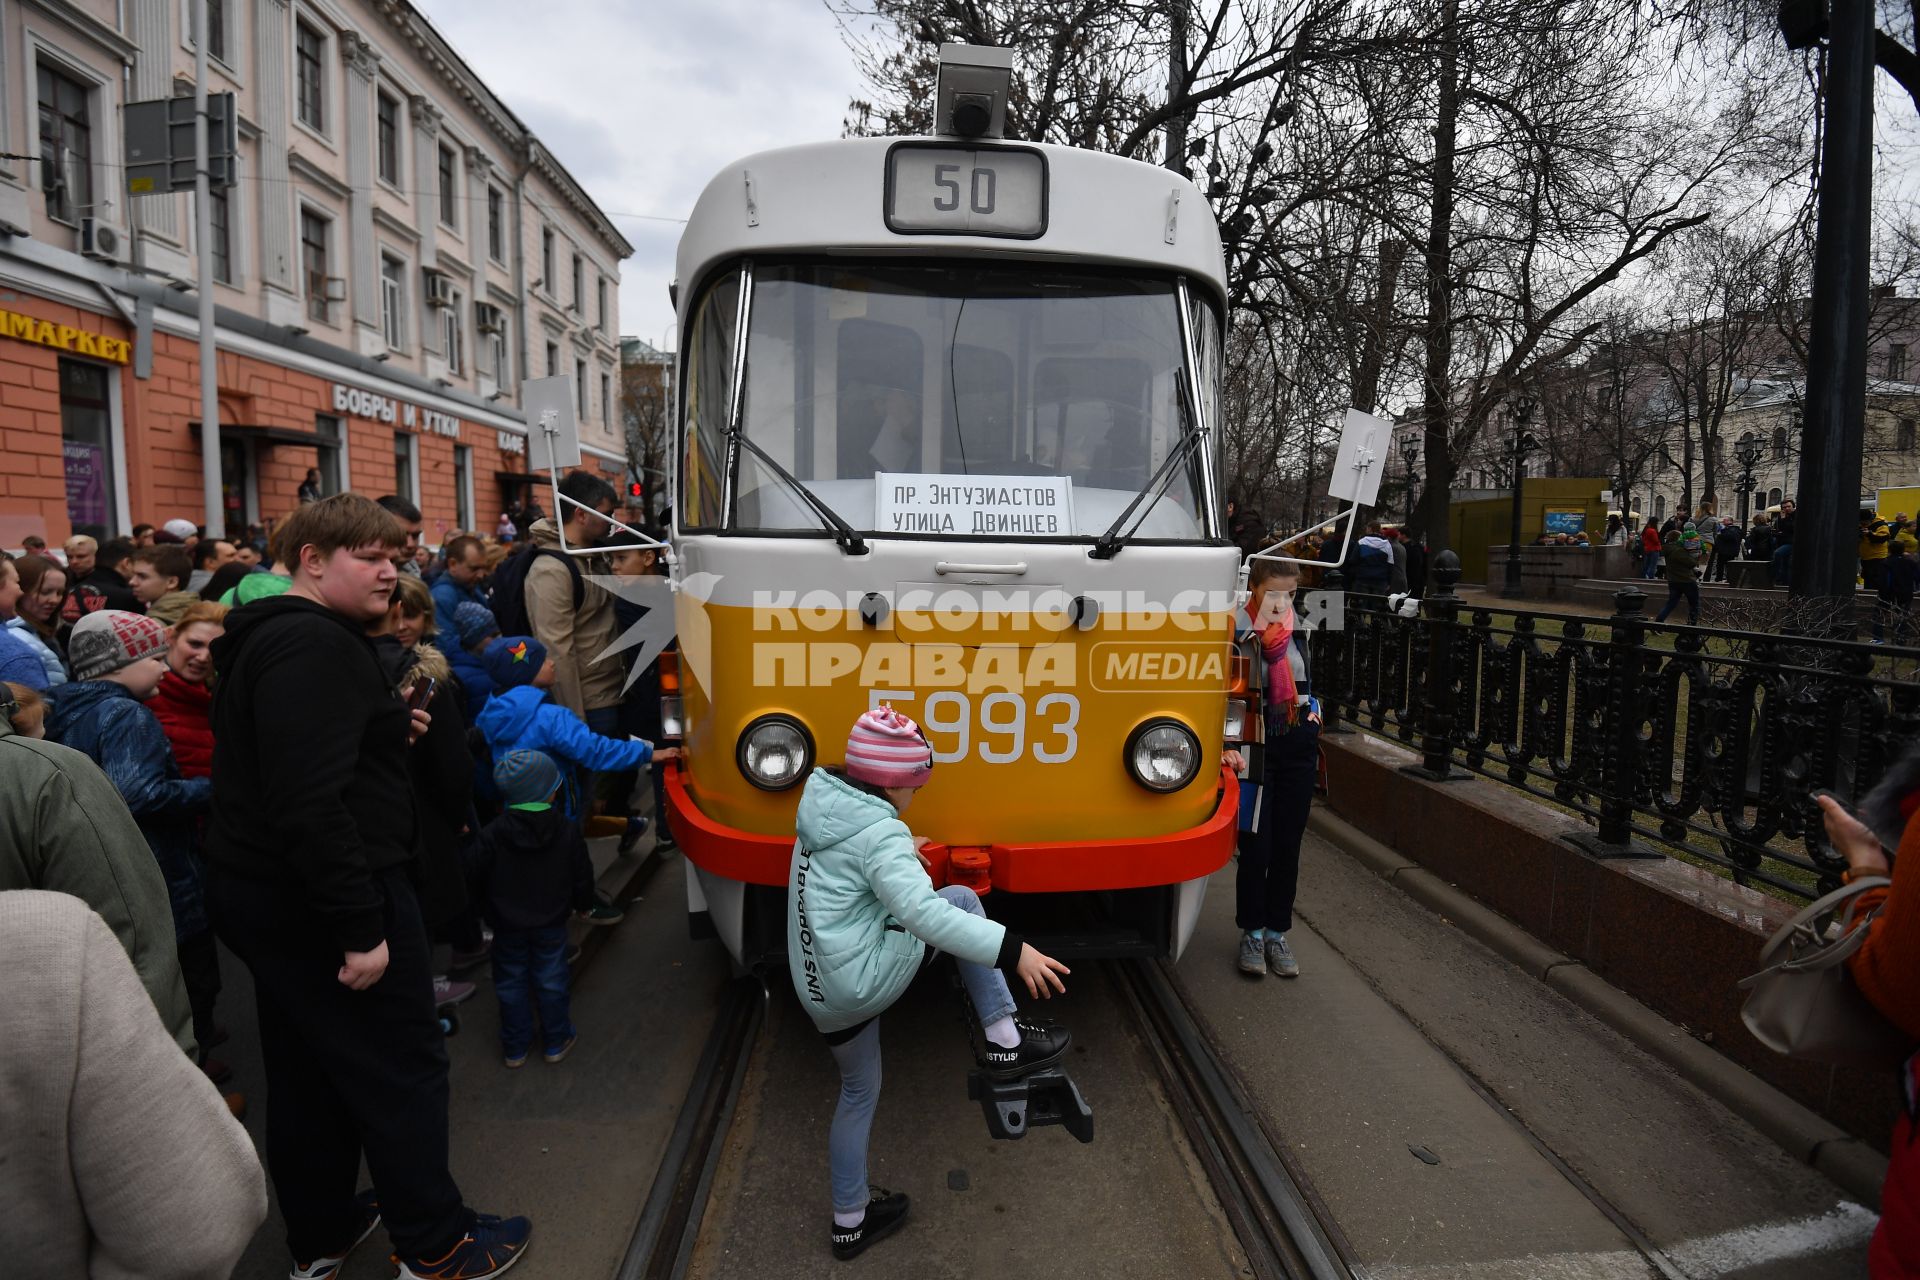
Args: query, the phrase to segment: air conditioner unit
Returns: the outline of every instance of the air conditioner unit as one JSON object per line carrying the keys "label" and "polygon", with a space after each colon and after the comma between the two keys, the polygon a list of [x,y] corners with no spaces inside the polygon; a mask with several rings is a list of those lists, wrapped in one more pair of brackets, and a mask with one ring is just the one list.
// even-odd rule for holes
{"label": "air conditioner unit", "polygon": [[347,282],[344,277],[332,276],[325,276],[321,280],[323,296],[327,302],[344,302],[347,297]]}
{"label": "air conditioner unit", "polygon": [[442,309],[451,307],[454,301],[452,281],[446,274],[434,270],[429,270],[425,273],[426,295],[427,306]]}
{"label": "air conditioner unit", "polygon": [[81,220],[80,235],[80,252],[87,258],[110,262],[120,261],[122,257],[123,233],[118,229],[95,218],[88,217]]}
{"label": "air conditioner unit", "polygon": [[476,304],[476,329],[483,334],[496,334],[504,331],[505,321],[504,314],[500,308],[492,304],[481,302]]}

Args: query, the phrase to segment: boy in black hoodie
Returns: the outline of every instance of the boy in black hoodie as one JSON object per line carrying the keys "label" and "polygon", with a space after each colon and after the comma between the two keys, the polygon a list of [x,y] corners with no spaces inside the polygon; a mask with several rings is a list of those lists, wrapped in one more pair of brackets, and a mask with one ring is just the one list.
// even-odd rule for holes
{"label": "boy in black hoodie", "polygon": [[482,829],[468,856],[485,915],[495,931],[492,954],[494,984],[499,1003],[503,1060],[508,1069],[523,1067],[532,1044],[534,1005],[538,1007],[544,1061],[556,1065],[569,1054],[578,1037],[570,1018],[569,973],[566,960],[568,915],[594,907],[592,863],[579,825],[553,802],[563,783],[558,766],[549,756],[539,751],[517,750],[502,755],[492,774],[506,808]]}
{"label": "boy in black hoodie", "polygon": [[[206,844],[209,897],[219,935],[253,973],[270,1098],[265,1151],[299,1278],[327,1276],[385,1217],[399,1279],[493,1276],[518,1259],[531,1232],[527,1219],[477,1215],[465,1205],[448,1168],[448,1061],[436,1014],[428,941],[409,873],[419,841],[408,763],[409,746],[431,723],[427,712],[409,712],[380,665],[364,628],[387,611],[406,534],[389,514],[363,496],[344,494],[300,507],[279,533],[293,575],[286,593],[235,609],[212,651],[217,671],[211,827]],[[379,1194],[354,1195],[363,1156]]]}

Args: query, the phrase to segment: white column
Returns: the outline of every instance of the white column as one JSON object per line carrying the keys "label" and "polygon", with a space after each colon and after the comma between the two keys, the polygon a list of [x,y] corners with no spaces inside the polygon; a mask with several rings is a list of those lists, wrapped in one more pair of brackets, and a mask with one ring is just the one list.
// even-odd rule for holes
{"label": "white column", "polygon": [[355,322],[357,348],[364,353],[380,353],[386,349],[380,322],[376,245],[373,228],[373,198],[375,146],[373,135],[373,87],[381,57],[364,38],[353,32],[341,32],[338,38],[341,55],[346,65],[344,116],[346,124],[345,148],[350,186],[348,244],[344,247],[349,262],[352,315]]}
{"label": "white column", "polygon": [[264,284],[291,294],[295,292],[295,259],[292,233],[294,200],[288,162],[290,73],[288,0],[255,0],[255,39],[254,92],[250,103],[262,132],[257,150],[260,274]]}

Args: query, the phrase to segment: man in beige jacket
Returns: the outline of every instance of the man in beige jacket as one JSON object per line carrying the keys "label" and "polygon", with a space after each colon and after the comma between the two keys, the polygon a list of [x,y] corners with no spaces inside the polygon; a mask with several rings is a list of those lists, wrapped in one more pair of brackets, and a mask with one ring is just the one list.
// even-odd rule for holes
{"label": "man in beige jacket", "polygon": [[0,1003],[0,1123],[0,1271],[24,1277],[89,1277],[98,1280],[197,1280],[229,1276],[268,1211],[264,1175],[251,1141],[212,1083],[179,1049],[164,1028],[126,953],[104,921],[77,898],[57,892],[0,891],[0,971],[8,974],[8,997]]}
{"label": "man in beige jacket", "polygon": [[[610,648],[616,636],[613,595],[587,579],[604,571],[596,557],[561,557],[549,554],[536,556],[525,574],[525,603],[533,634],[545,645],[556,666],[552,700],[570,710],[598,733],[613,735],[617,730],[614,713],[622,702],[623,664],[617,660],[597,661]],[[556,553],[562,547],[560,519],[564,524],[566,547],[576,550],[595,546],[612,527],[605,518],[616,507],[617,497],[609,482],[587,471],[574,471],[561,482],[558,492],[592,510],[563,504],[555,517],[534,522],[529,533],[534,547]],[[595,724],[595,712],[601,712],[603,724]]]}

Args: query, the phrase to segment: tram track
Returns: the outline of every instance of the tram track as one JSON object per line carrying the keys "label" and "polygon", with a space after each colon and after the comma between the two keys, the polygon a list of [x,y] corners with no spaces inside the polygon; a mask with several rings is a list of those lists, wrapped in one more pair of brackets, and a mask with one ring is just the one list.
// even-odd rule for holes
{"label": "tram track", "polygon": [[756,977],[734,979],[723,990],[714,1021],[656,1175],[616,1274],[616,1280],[669,1280],[687,1273],[726,1135],[736,1109],[750,1059],[766,1019],[768,990]]}
{"label": "tram track", "polygon": [[1243,1248],[1257,1280],[1356,1280],[1349,1250],[1322,1203],[1277,1142],[1174,985],[1161,960],[1132,960],[1114,963],[1110,972],[1123,1002],[1135,1015],[1167,1096]]}

